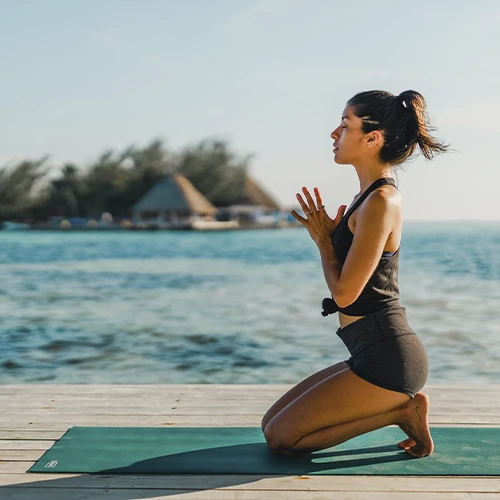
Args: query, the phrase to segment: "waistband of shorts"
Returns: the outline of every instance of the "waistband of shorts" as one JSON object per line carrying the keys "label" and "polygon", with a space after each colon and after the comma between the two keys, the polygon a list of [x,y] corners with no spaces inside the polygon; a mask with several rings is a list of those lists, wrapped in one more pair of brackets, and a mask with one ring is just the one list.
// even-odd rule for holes
{"label": "waistband of shorts", "polygon": [[399,304],[397,305],[392,305],[363,317],[343,327],[339,327],[335,333],[341,338],[345,335],[348,335],[353,332],[357,332],[361,330],[366,330],[372,328],[377,328],[378,330],[380,324],[378,320],[388,313],[398,313],[406,316],[406,307]]}

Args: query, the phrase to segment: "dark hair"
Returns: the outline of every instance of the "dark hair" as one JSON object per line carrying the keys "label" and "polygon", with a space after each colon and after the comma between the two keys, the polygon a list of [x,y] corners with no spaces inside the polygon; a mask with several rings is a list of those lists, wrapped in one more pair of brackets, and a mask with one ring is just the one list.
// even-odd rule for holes
{"label": "dark hair", "polygon": [[397,96],[385,91],[374,90],[358,93],[346,103],[352,108],[355,115],[361,119],[362,123],[361,129],[365,134],[375,130],[383,131],[384,138],[384,144],[380,151],[380,159],[393,165],[397,165],[406,161],[413,153],[418,145],[421,153],[427,160],[431,160],[435,155],[447,151],[449,144],[440,143],[430,135],[430,131],[437,130],[429,125],[426,109],[426,103],[424,98],[420,93],[413,90],[406,90]]}

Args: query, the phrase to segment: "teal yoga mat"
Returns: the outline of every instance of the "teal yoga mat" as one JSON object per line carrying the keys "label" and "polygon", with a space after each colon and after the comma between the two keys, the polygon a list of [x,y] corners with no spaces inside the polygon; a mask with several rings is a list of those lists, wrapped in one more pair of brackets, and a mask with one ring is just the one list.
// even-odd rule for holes
{"label": "teal yoga mat", "polygon": [[28,472],[126,474],[254,474],[277,475],[437,475],[500,475],[500,428],[448,428],[436,427],[431,430],[435,443],[435,451],[431,456],[419,459],[412,458],[397,447],[397,442],[406,437],[397,427],[388,427],[365,434],[335,447],[295,457],[279,456],[269,451],[260,428],[248,427],[145,428],[141,427],[72,427],[33,466]]}

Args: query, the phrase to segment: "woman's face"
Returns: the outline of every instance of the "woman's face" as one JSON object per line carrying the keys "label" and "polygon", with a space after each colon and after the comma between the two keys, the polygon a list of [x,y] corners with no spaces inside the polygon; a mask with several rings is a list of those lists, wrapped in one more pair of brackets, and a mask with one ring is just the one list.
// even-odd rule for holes
{"label": "woman's face", "polygon": [[353,112],[351,107],[347,106],[343,111],[340,125],[331,133],[331,137],[334,141],[334,161],[339,164],[354,164],[364,154],[366,154],[365,148],[362,147],[365,136],[361,129],[361,121]]}

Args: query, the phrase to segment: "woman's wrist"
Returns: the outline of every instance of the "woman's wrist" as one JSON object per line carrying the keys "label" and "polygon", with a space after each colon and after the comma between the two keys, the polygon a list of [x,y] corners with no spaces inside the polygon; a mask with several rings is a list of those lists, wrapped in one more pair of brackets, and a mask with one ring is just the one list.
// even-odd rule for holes
{"label": "woman's wrist", "polygon": [[333,246],[330,237],[324,236],[326,237],[321,237],[316,240],[316,243],[320,251],[320,252],[333,250]]}
{"label": "woman's wrist", "polygon": [[340,263],[339,259],[336,253],[330,238],[323,238],[316,241],[321,256],[331,262]]}
{"label": "woman's wrist", "polygon": [[333,298],[338,297],[340,276],[341,274],[342,265],[338,258],[330,238],[321,238],[316,241],[320,254],[322,266],[327,284]]}

